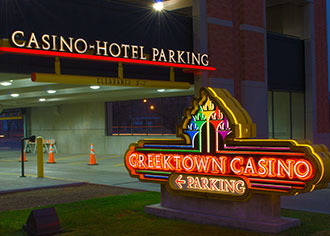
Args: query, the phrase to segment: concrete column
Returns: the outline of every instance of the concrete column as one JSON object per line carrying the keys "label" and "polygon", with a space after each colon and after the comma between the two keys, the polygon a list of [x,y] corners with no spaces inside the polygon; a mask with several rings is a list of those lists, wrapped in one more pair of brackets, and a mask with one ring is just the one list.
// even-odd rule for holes
{"label": "concrete column", "polygon": [[[193,0],[192,10],[193,20],[193,44],[194,50],[195,52],[208,53],[208,42],[207,23],[206,0]],[[208,72],[204,72],[200,75],[194,75],[195,96],[198,96],[200,88],[203,87],[208,86]]]}
{"label": "concrete column", "polygon": [[304,31],[305,39],[305,91],[306,133],[306,138],[316,143],[326,144],[329,148],[329,112],[328,89],[327,52],[326,51],[327,46],[326,43],[326,29],[325,6],[325,1],[322,0],[317,2],[310,0],[305,6],[304,19],[305,27]]}

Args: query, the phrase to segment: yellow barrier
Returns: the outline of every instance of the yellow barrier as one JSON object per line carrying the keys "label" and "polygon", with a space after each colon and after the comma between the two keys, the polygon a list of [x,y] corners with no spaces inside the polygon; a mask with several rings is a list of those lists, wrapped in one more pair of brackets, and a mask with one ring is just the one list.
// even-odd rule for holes
{"label": "yellow barrier", "polygon": [[38,82],[61,83],[66,84],[89,85],[113,86],[128,87],[134,87],[157,88],[180,89],[190,89],[190,83],[188,82],[161,81],[157,80],[132,79],[124,78],[102,77],[89,76],[73,75],[62,75],[42,73],[34,73],[30,76],[33,82]]}
{"label": "yellow barrier", "polygon": [[44,176],[44,168],[43,151],[43,138],[39,136],[38,138],[37,136],[37,172],[38,178],[43,178]]}

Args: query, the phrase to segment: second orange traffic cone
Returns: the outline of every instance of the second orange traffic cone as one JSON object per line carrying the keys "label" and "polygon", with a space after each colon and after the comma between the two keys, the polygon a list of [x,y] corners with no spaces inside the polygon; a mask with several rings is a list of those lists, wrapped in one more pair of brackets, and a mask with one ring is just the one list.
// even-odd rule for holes
{"label": "second orange traffic cone", "polygon": [[95,154],[93,144],[91,144],[90,156],[90,160],[88,164],[89,165],[97,165],[95,157]]}
{"label": "second orange traffic cone", "polygon": [[[23,161],[26,162],[27,162],[26,155],[25,154],[25,150],[23,153]],[[22,162],[22,154],[21,157],[20,162]]]}
{"label": "second orange traffic cone", "polygon": [[53,144],[50,144],[49,153],[49,161],[46,163],[51,164],[56,163],[54,159],[54,151],[52,145]]}

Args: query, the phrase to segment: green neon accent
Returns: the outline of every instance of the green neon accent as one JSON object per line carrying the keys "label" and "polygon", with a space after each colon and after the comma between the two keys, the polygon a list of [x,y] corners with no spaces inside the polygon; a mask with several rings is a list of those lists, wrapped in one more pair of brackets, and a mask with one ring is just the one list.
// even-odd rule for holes
{"label": "green neon accent", "polygon": [[190,150],[174,149],[156,149],[142,148],[138,148],[135,150],[142,151],[164,151],[179,152],[200,152],[200,150]]}
{"label": "green neon accent", "polygon": [[159,171],[155,171],[141,170],[137,170],[134,172],[141,173],[147,173],[160,174],[164,174],[169,175],[173,173],[171,172],[167,172]]}

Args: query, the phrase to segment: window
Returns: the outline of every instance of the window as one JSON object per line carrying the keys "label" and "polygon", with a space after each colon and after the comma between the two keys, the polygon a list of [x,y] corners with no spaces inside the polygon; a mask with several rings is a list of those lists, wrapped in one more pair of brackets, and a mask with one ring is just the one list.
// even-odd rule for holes
{"label": "window", "polygon": [[20,141],[24,134],[24,127],[23,116],[20,110],[21,109],[14,109],[12,110],[4,110],[0,115],[0,150],[3,149],[3,150],[10,149],[19,149],[21,145]]}
{"label": "window", "polygon": [[290,92],[272,91],[268,91],[268,116],[269,138],[292,139],[304,139],[306,135],[305,132],[305,108],[304,93],[300,92]]}
{"label": "window", "polygon": [[193,96],[184,96],[180,97],[176,97],[156,98],[127,101],[111,102],[106,103],[107,111],[107,135],[170,135],[176,134],[176,127],[181,121],[184,114],[184,110],[189,107]]}

